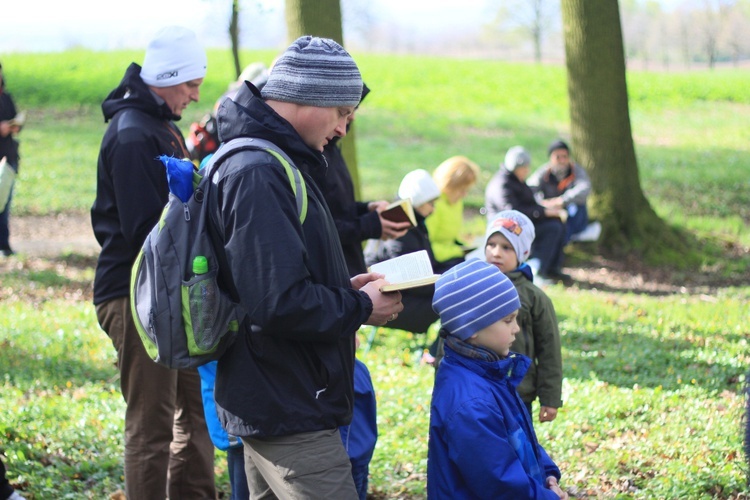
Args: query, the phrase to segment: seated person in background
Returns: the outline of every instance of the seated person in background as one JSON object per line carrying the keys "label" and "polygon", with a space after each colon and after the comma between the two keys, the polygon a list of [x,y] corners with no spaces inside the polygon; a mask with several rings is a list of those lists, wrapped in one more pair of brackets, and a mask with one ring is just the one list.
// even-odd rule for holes
{"label": "seated person in background", "polygon": [[568,213],[566,225],[566,243],[572,239],[582,241],[596,241],[602,228],[598,222],[588,224],[587,198],[591,191],[591,183],[585,170],[578,164],[571,160],[568,145],[561,140],[555,140],[548,148],[549,161],[537,170],[527,179],[527,183],[540,201],[543,206],[552,208],[565,209]]}
{"label": "seated person in background", "polygon": [[[421,250],[426,250],[435,273],[442,273],[446,268],[435,260],[425,220],[433,213],[435,200],[441,195],[440,190],[428,172],[419,168],[406,174],[399,187],[398,194],[401,199],[410,198],[414,209],[417,225],[407,231],[405,235],[389,241],[369,240],[365,248],[365,261],[368,266],[391,258]],[[433,285],[429,285],[401,291],[404,309],[395,320],[388,322],[387,327],[400,329],[416,333],[426,333],[430,325],[437,320],[437,315],[432,308]]]}
{"label": "seated person in background", "polygon": [[427,498],[431,500],[452,498],[521,499],[567,499],[568,495],[559,487],[560,471],[539,443],[529,414],[516,389],[532,362],[527,356],[509,351],[519,330],[516,319],[521,303],[513,284],[497,267],[476,259],[471,259],[452,268],[441,276],[436,283],[433,306],[440,316],[445,344],[445,358],[438,368],[431,400],[427,470]]}
{"label": "seated person in background", "polygon": [[[365,202],[357,201],[351,176],[341,151],[339,137],[336,136],[324,146],[323,153],[328,165],[325,175],[314,178],[322,192],[335,223],[350,276],[366,273],[366,266],[361,243],[369,239],[380,239],[387,240],[405,235],[409,223],[396,223],[380,217],[380,212],[389,204],[385,200]],[[356,114],[357,107],[350,116],[347,125],[348,131]],[[369,92],[369,88],[363,84],[362,101]]]}
{"label": "seated person in background", "polygon": [[542,289],[533,284],[533,278],[530,268],[525,262],[528,257],[535,234],[533,223],[523,214],[514,210],[500,212],[487,226],[484,250],[485,261],[494,265],[510,279],[518,292],[521,305],[516,319],[521,330],[511,345],[511,350],[524,355],[533,360],[526,375],[517,389],[531,416],[532,403],[538,396],[540,403],[539,422],[553,421],[562,402],[561,397],[563,376],[561,346],[557,316],[552,302]]}
{"label": "seated person in background", "polygon": [[479,177],[480,169],[478,165],[464,156],[454,156],[440,164],[433,173],[433,177],[442,194],[436,202],[434,212],[426,224],[435,258],[440,263],[443,270],[463,262],[467,245],[461,241],[460,237],[463,226],[464,199],[470,190],[476,183]]}
{"label": "seated person in background", "polygon": [[564,224],[567,214],[563,208],[545,207],[537,202],[531,189],[525,182],[529,175],[531,159],[527,151],[522,146],[515,146],[509,149],[498,171],[491,179],[486,188],[485,195],[485,204],[488,220],[492,220],[502,210],[516,210],[527,216],[534,224],[536,236],[531,251],[531,258],[535,259],[533,272],[544,280],[568,279],[569,277],[562,272],[563,252],[565,241],[565,228]]}

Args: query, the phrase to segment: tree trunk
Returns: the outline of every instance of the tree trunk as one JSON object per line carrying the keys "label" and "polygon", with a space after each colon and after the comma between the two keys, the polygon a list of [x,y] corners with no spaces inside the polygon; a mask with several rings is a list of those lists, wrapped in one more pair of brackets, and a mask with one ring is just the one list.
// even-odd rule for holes
{"label": "tree trunk", "polygon": [[231,47],[235,70],[235,78],[238,78],[242,70],[239,58],[239,0],[232,0],[232,9],[229,28],[229,32],[231,43]]}
{"label": "tree trunk", "polygon": [[[286,20],[289,43],[304,35],[310,35],[333,39],[345,47],[343,41],[342,20],[340,0],[286,0]],[[360,187],[357,164],[355,134],[355,122],[352,123],[346,137],[340,142],[344,158],[351,175],[355,190],[355,196],[360,200]]]}
{"label": "tree trunk", "polygon": [[613,251],[621,257],[632,251],[644,254],[656,260],[665,247],[676,248],[681,247],[679,240],[657,216],[642,192],[631,129],[625,71],[624,49],[618,4],[617,0],[563,0],[562,4],[572,141],[572,155],[589,173],[592,181],[591,214],[602,222],[603,231],[600,243],[603,250]]}

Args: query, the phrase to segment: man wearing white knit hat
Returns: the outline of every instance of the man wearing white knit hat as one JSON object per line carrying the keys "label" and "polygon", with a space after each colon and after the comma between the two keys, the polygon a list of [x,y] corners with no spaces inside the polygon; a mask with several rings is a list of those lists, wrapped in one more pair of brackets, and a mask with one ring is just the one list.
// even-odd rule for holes
{"label": "man wearing white knit hat", "polygon": [[126,402],[125,425],[125,488],[127,497],[133,499],[160,498],[215,498],[213,462],[214,450],[206,428],[200,391],[200,378],[196,370],[171,370],[157,364],[148,356],[136,330],[130,310],[129,289],[131,268],[147,234],[157,222],[168,197],[167,177],[163,166],[158,160],[158,155],[189,156],[181,131],[174,123],[190,103],[199,101],[199,88],[206,73],[206,54],[192,31],[177,25],[160,30],[148,45],[142,67],[132,62],[119,85],[107,96],[102,105],[104,117],[109,124],[102,141],[97,167],[97,194],[91,210],[92,225],[96,238],[102,247],[94,279],[94,302],[99,323],[110,338],[117,352],[121,391]]}

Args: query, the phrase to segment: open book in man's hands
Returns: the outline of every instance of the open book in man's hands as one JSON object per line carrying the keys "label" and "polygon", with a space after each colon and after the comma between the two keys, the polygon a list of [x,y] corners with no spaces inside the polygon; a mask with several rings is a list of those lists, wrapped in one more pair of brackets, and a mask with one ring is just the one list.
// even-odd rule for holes
{"label": "open book in man's hands", "polygon": [[8,122],[10,126],[14,126],[23,127],[23,124],[24,126],[26,120],[26,116],[25,112],[18,112],[15,117],[9,120]]}
{"label": "open book in man's hands", "polygon": [[390,283],[379,288],[381,292],[388,292],[429,285],[435,283],[440,275],[434,274],[429,257],[426,250],[420,250],[371,265],[368,271],[377,272],[385,275],[385,280]]}
{"label": "open book in man's hands", "polygon": [[397,200],[389,204],[380,214],[383,218],[395,222],[408,222],[412,225],[409,227],[415,227],[417,223],[412,204],[410,198],[405,198],[403,199]]}

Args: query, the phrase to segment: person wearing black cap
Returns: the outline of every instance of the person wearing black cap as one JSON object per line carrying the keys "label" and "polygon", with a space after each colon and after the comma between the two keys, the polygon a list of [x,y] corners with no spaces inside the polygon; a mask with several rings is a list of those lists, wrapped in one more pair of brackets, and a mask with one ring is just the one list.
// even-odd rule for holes
{"label": "person wearing black cap", "polygon": [[498,171],[490,180],[485,191],[485,206],[488,221],[493,220],[502,210],[516,210],[527,216],[535,226],[536,237],[532,246],[529,264],[540,279],[535,281],[539,284],[549,281],[570,278],[561,272],[565,232],[564,222],[568,214],[564,209],[544,206],[537,201],[532,190],[526,183],[530,170],[531,158],[528,152],[521,146],[514,146],[508,150]]}
{"label": "person wearing black cap", "polygon": [[275,156],[263,150],[246,150],[228,157],[212,176],[219,195],[210,197],[208,208],[218,243],[219,281],[248,314],[240,326],[239,338],[218,361],[215,390],[216,409],[225,431],[243,439],[250,498],[357,498],[350,462],[338,429],[352,420],[355,333],[362,324],[381,325],[396,318],[403,307],[399,293],[380,293],[384,275],[369,273],[350,278],[333,219],[315,179],[325,167],[323,148],[337,136],[345,136],[347,121],[361,100],[363,84],[359,70],[353,59],[336,41],[303,35],[277,59],[261,92],[247,81],[232,99],[224,99],[216,114],[221,142],[241,137],[259,138],[277,145],[292,161],[304,178],[306,214],[302,222],[286,170]]}
{"label": "person wearing black cap", "polygon": [[549,161],[538,169],[527,179],[527,183],[538,198],[543,206],[551,208],[564,209],[568,212],[565,243],[571,240],[586,241],[597,240],[601,229],[600,223],[596,222],[589,224],[587,206],[587,198],[591,191],[591,182],[585,170],[577,163],[571,160],[569,145],[561,140],[555,140],[548,146],[548,153]]}

